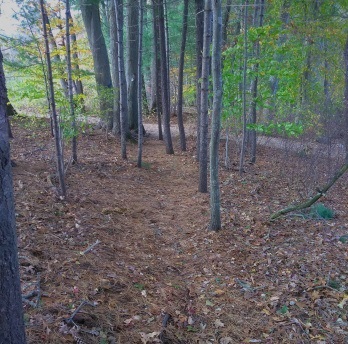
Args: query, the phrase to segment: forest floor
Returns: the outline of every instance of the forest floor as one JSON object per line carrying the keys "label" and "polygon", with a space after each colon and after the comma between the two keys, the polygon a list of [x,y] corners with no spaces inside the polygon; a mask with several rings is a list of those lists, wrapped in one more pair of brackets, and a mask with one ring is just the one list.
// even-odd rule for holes
{"label": "forest floor", "polygon": [[[234,165],[227,171],[221,162],[220,176],[223,230],[216,233],[208,231],[209,215],[209,195],[198,193],[198,165],[195,159],[195,137],[188,137],[188,152],[180,153],[178,139],[174,139],[176,155],[166,155],[164,145],[152,135],[145,138],[143,169],[136,168],[137,144],[128,144],[128,161],[121,160],[119,140],[98,130],[89,129],[79,137],[78,151],[79,164],[68,166],[66,176],[68,196],[64,201],[57,196],[54,157],[54,145],[45,120],[37,120],[34,124],[26,119],[17,119],[14,124],[15,138],[12,142],[12,157],[16,164],[13,170],[21,273],[28,343],[101,343],[183,343],[319,343],[348,343],[348,205],[348,176],[343,176],[324,198],[325,206],[334,210],[335,216],[329,220],[316,217],[314,213],[293,215],[269,222],[271,213],[309,195],[314,177],[324,181],[328,177],[311,165],[313,161],[303,153],[286,152],[268,147],[259,147],[257,164],[246,167],[246,173],[240,176]],[[327,160],[315,162],[321,167]],[[84,302],[78,313],[73,312]]]}

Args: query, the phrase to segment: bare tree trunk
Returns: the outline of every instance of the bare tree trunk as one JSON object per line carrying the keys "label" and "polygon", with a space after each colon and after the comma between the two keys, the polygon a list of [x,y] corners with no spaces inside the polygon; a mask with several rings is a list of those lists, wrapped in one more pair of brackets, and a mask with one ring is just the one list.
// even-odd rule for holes
{"label": "bare tree trunk", "polygon": [[76,118],[74,110],[73,90],[72,69],[71,56],[70,29],[70,25],[69,18],[71,17],[70,10],[70,0],[66,0],[66,57],[67,67],[68,81],[67,81],[70,110],[71,123],[72,127],[73,134],[72,141],[72,162],[77,164],[77,135],[78,135],[76,122]]}
{"label": "bare tree trunk", "polygon": [[204,0],[195,0],[196,8],[196,97],[197,119],[197,129],[196,158],[198,162],[200,158],[200,126],[201,104],[201,85],[202,63],[203,42],[204,28]]}
{"label": "bare tree trunk", "polygon": [[348,164],[348,38],[347,38],[345,46],[344,56],[345,68],[345,83],[344,100],[344,104],[345,124],[345,151],[346,157],[345,155],[346,164]]}
{"label": "bare tree trunk", "polygon": [[243,73],[243,124],[242,143],[240,157],[240,159],[239,172],[241,176],[244,171],[244,162],[246,146],[246,138],[247,132],[246,128],[247,124],[246,107],[246,90],[247,68],[247,63],[248,57],[247,42],[248,24],[247,26],[248,18],[248,0],[245,0],[244,23],[244,55],[243,60],[244,58]]}
{"label": "bare tree trunk", "polygon": [[213,101],[212,124],[210,148],[210,205],[211,211],[210,226],[210,230],[217,231],[221,229],[221,219],[220,208],[221,204],[220,199],[220,191],[218,171],[219,169],[219,151],[220,129],[222,102],[222,79],[221,62],[222,58],[221,54],[222,36],[222,19],[221,0],[213,0],[213,32],[212,55],[212,67],[213,89]]}
{"label": "bare tree trunk", "polygon": [[184,4],[182,34],[182,39],[181,46],[179,63],[178,80],[178,104],[177,102],[178,110],[177,108],[178,125],[180,136],[180,143],[182,151],[186,151],[186,141],[184,125],[183,116],[183,76],[184,70],[185,54],[186,40],[187,36],[188,8],[188,0],[184,0]]}
{"label": "bare tree trunk", "polygon": [[[251,86],[251,92],[252,98],[250,106],[250,123],[255,125],[257,121],[257,103],[256,103],[258,92],[258,78],[259,62],[256,62],[253,67],[254,72],[256,76],[252,79]],[[260,0],[257,4],[255,2],[254,22],[258,27],[262,27],[263,23],[264,7],[264,0]],[[251,152],[250,150],[251,158],[251,164],[256,162],[257,135],[255,128],[250,131],[250,136]],[[257,40],[254,46],[254,57],[257,61],[260,57],[260,44],[258,40]],[[258,14],[259,10],[261,12]]]}
{"label": "bare tree trunk", "polygon": [[113,110],[113,126],[112,131],[114,135],[121,135],[120,112],[120,97],[119,76],[118,53],[118,46],[117,25],[116,20],[115,5],[114,1],[111,1],[110,7],[110,56],[112,69],[111,72],[113,88],[114,99]]}
{"label": "bare tree trunk", "polygon": [[208,192],[208,118],[208,108],[209,86],[209,76],[211,57],[210,58],[211,35],[211,22],[212,4],[212,0],[205,0],[204,15],[204,33],[202,61],[201,93],[200,133],[199,156],[199,192],[205,193]]}
{"label": "bare tree trunk", "polygon": [[138,72],[137,70],[138,76],[138,86],[137,84],[138,92],[138,152],[137,165],[140,169],[142,166],[142,159],[143,137],[143,130],[142,107],[142,84],[143,80],[142,75],[142,56],[143,50],[142,52],[143,34],[143,0],[139,0],[139,12],[138,19],[139,17],[138,32]]}
{"label": "bare tree trunk", "polygon": [[12,171],[10,156],[10,148],[8,130],[6,123],[6,104],[7,96],[3,66],[3,56],[0,49],[0,239],[0,321],[0,344],[26,344],[21,293],[19,271],[16,230],[15,221],[15,209],[13,192]]}
{"label": "bare tree trunk", "polygon": [[222,47],[224,47],[227,43],[227,33],[228,25],[230,14],[232,2],[232,0],[227,0],[225,10],[223,16],[222,41]]}
{"label": "bare tree trunk", "polygon": [[107,129],[112,129],[113,115],[113,101],[111,95],[112,84],[109,60],[104,37],[102,32],[99,7],[98,3],[92,0],[81,0],[80,5],[82,16],[93,58],[95,75],[100,104],[101,117],[104,119]]}
{"label": "bare tree trunk", "polygon": [[138,129],[138,83],[138,50],[139,46],[138,41],[139,37],[138,36],[139,32],[138,27],[139,24],[138,19],[139,14],[138,5],[138,0],[127,0],[127,55],[126,53],[127,59],[127,77],[128,99],[128,121],[129,129],[137,131]]}
{"label": "bare tree trunk", "polygon": [[122,0],[114,0],[115,8],[115,12],[117,25],[118,35],[118,58],[120,90],[120,106],[121,128],[121,144],[122,158],[127,160],[126,142],[128,134],[128,123],[127,92],[127,88],[125,72],[124,65],[124,58],[123,35],[123,4]]}
{"label": "bare tree trunk", "polygon": [[159,14],[159,35],[161,68],[161,72],[162,100],[163,111],[164,131],[164,138],[166,146],[166,154],[174,154],[171,135],[170,124],[170,99],[168,98],[169,92],[168,87],[169,89],[168,69],[166,49],[165,36],[164,10],[164,0],[159,0],[158,10]]}
{"label": "bare tree trunk", "polygon": [[158,6],[155,0],[152,1],[153,9],[153,24],[154,48],[155,70],[155,85],[156,107],[156,111],[158,123],[159,140],[163,140],[162,121],[163,106],[161,97],[162,93],[161,84],[161,79],[162,77],[160,72],[161,64],[160,59],[159,44],[159,23]]}
{"label": "bare tree trunk", "polygon": [[[79,60],[77,42],[76,34],[72,31],[70,34],[71,39],[72,61],[72,67],[74,71],[75,80],[73,80],[75,91],[78,96],[78,103],[80,107],[82,112],[85,112],[84,100],[83,95],[84,94],[82,81],[81,80],[81,74],[79,64]],[[71,26],[73,26],[73,19],[70,12],[69,17],[69,21]]]}
{"label": "bare tree trunk", "polygon": [[44,0],[40,0],[40,4],[43,23],[43,32],[45,44],[46,54],[47,71],[47,75],[50,93],[50,102],[52,114],[54,134],[55,139],[56,155],[57,172],[60,186],[60,190],[61,196],[66,197],[66,190],[64,172],[64,161],[62,149],[62,140],[59,128],[59,124],[58,117],[56,110],[55,98],[53,80],[51,62],[48,39],[47,34],[47,27],[45,19],[46,18],[44,4]]}

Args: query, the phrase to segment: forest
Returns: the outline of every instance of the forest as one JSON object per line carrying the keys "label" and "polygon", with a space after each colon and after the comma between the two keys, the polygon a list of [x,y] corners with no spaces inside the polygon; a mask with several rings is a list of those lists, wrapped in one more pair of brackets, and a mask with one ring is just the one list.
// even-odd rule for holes
{"label": "forest", "polygon": [[298,343],[335,344],[348,342],[348,55],[348,1],[342,0],[0,0],[0,344],[73,343],[82,344],[167,343],[181,344]]}

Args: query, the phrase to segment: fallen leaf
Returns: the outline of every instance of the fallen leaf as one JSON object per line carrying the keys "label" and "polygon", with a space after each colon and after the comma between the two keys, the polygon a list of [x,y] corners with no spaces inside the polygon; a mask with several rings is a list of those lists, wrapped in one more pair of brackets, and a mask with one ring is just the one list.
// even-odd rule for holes
{"label": "fallen leaf", "polygon": [[225,326],[223,322],[222,323],[220,319],[216,319],[214,323],[214,326],[218,328],[220,327],[224,327]]}

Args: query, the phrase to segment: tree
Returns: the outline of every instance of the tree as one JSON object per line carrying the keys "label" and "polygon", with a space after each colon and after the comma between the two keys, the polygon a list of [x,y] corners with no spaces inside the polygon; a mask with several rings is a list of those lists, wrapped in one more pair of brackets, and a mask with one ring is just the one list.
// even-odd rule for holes
{"label": "tree", "polygon": [[72,69],[71,54],[70,31],[70,20],[71,16],[70,9],[70,1],[66,0],[66,56],[67,68],[68,80],[67,84],[68,88],[68,94],[70,109],[70,113],[72,130],[73,134],[72,141],[72,162],[77,164],[77,130],[76,119],[74,110],[73,89]]}
{"label": "tree", "polygon": [[199,158],[200,150],[200,120],[201,108],[200,110],[201,104],[201,84],[202,62],[203,41],[204,31],[204,0],[195,0],[196,8],[196,97],[197,119],[197,141],[196,139],[197,145],[197,159],[199,162],[200,156]]}
{"label": "tree", "polygon": [[138,77],[139,79],[138,71],[138,67],[139,43],[138,45],[139,36],[138,27],[139,23],[139,19],[138,0],[127,0],[127,61],[127,76],[128,98],[128,121],[129,129],[137,131],[138,129]]}
{"label": "tree", "polygon": [[157,6],[158,6],[159,34],[160,61],[161,80],[162,102],[163,115],[164,135],[166,150],[166,154],[174,154],[174,152],[171,135],[170,122],[170,110],[169,87],[169,78],[167,51],[165,35],[166,36],[165,30],[164,9],[164,0],[159,0]]}
{"label": "tree", "polygon": [[220,122],[222,103],[222,81],[221,62],[222,32],[222,19],[221,0],[212,0],[213,4],[213,31],[212,54],[212,68],[213,90],[213,105],[211,131],[210,154],[210,207],[211,211],[210,222],[210,230],[217,231],[221,229],[220,198],[220,191],[218,171],[219,169],[219,152],[220,130]]}
{"label": "tree", "polygon": [[120,82],[119,87],[120,110],[121,126],[121,144],[122,158],[127,160],[126,142],[128,134],[128,115],[127,92],[127,86],[125,72],[124,54],[123,35],[123,0],[114,0],[115,11],[117,27],[118,47],[118,60],[119,82]]}
{"label": "tree", "polygon": [[95,77],[100,105],[101,117],[106,120],[107,129],[112,129],[113,119],[112,111],[113,109],[113,103],[111,93],[112,84],[110,68],[108,55],[104,37],[103,35],[100,17],[99,4],[97,1],[91,0],[81,0],[80,7],[84,24],[93,58]]}
{"label": "tree", "polygon": [[208,192],[208,178],[207,174],[208,164],[208,110],[209,85],[210,65],[211,60],[210,56],[211,34],[211,19],[212,7],[211,0],[205,0],[204,13],[204,37],[203,42],[202,65],[201,86],[200,84],[201,94],[200,98],[201,102],[200,109],[200,125],[199,132],[200,130],[199,155],[199,191],[203,193]]}
{"label": "tree", "polygon": [[113,127],[112,131],[114,135],[121,135],[120,110],[120,100],[119,75],[118,52],[118,45],[117,26],[115,9],[115,5],[114,1],[111,1],[110,6],[111,6],[110,11],[110,20],[109,18],[110,26],[110,52],[111,72],[113,88],[113,98],[114,102],[113,109]]}
{"label": "tree", "polygon": [[56,156],[57,171],[60,187],[60,192],[61,196],[66,197],[66,191],[64,171],[64,161],[62,147],[62,141],[58,118],[58,115],[56,109],[55,97],[53,79],[51,61],[47,31],[47,25],[46,20],[47,16],[44,4],[44,0],[40,0],[40,5],[42,17],[43,25],[43,33],[45,44],[46,53],[47,73],[47,77],[49,86],[50,96],[50,107],[52,114],[53,127],[55,140]]}
{"label": "tree", "polygon": [[183,120],[183,76],[184,72],[185,52],[187,32],[188,20],[188,0],[184,0],[183,20],[182,31],[182,40],[180,52],[179,68],[178,75],[178,105],[177,103],[178,108],[177,112],[179,132],[180,136],[180,143],[182,151],[186,151],[186,141],[184,125]]}
{"label": "tree", "polygon": [[345,82],[344,101],[344,105],[345,125],[345,160],[347,165],[348,163],[348,36],[347,38],[344,51],[345,74]]}
{"label": "tree", "polygon": [[5,77],[3,67],[3,57],[0,49],[0,239],[0,321],[0,344],[26,344],[21,293],[19,271],[15,222],[15,215],[13,189],[12,174],[8,128],[6,124],[6,104],[7,94],[5,83]]}
{"label": "tree", "polygon": [[142,106],[142,86],[143,82],[142,71],[142,65],[143,45],[142,47],[143,41],[143,12],[144,14],[143,5],[143,1],[139,0],[139,12],[138,19],[139,17],[138,30],[138,72],[137,70],[138,76],[138,82],[137,86],[138,90],[138,154],[137,165],[139,168],[142,167],[142,155],[143,133],[143,129]]}

